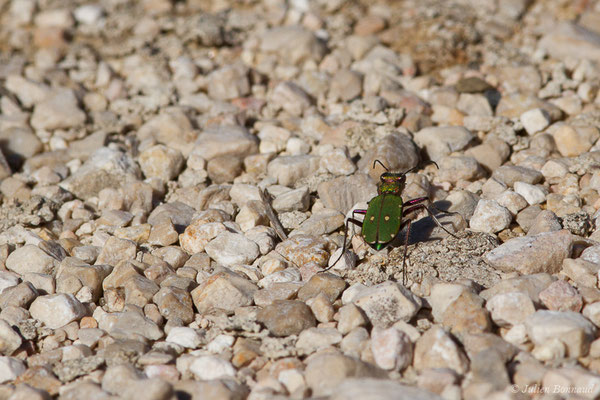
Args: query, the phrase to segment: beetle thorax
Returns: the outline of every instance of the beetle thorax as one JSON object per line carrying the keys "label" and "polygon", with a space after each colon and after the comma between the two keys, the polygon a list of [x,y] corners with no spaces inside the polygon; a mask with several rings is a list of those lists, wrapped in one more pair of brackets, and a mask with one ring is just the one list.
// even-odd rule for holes
{"label": "beetle thorax", "polygon": [[389,194],[400,195],[403,189],[402,185],[400,181],[381,181],[378,187],[378,194]]}

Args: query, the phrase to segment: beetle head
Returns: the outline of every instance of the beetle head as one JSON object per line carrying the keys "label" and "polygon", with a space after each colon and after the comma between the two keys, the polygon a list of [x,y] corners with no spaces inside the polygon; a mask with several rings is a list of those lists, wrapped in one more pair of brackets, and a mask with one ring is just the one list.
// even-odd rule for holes
{"label": "beetle head", "polygon": [[386,193],[400,195],[404,189],[406,181],[406,177],[405,173],[401,173],[385,172],[380,177],[380,182],[378,186],[378,190],[379,194]]}

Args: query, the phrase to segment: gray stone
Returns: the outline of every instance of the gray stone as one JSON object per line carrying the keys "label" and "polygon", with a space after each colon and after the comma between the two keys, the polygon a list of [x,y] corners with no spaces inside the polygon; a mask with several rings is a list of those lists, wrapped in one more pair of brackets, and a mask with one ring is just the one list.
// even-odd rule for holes
{"label": "gray stone", "polygon": [[85,113],[79,108],[76,96],[72,90],[64,88],[53,89],[41,102],[36,104],[31,120],[32,127],[39,130],[44,130],[67,129],[81,125],[85,121],[86,117]]}
{"label": "gray stone", "polygon": [[32,317],[41,321],[48,327],[52,329],[60,328],[69,323],[85,316],[86,310],[84,306],[71,294],[55,294],[38,297],[31,305],[29,309]]}
{"label": "gray stone", "polygon": [[198,137],[194,146],[193,152],[207,161],[220,156],[229,156],[241,158],[258,152],[258,141],[256,137],[248,132],[245,128],[237,126],[220,126],[204,130]]}
{"label": "gray stone", "polygon": [[0,319],[0,354],[7,356],[11,355],[20,347],[22,343],[22,339],[20,335],[16,332],[8,322],[3,319]]}
{"label": "gray stone", "polygon": [[298,334],[304,330],[316,326],[316,321],[314,315],[308,306],[302,302],[291,300],[275,300],[269,305],[260,310],[257,315],[257,320],[265,325],[271,334],[275,336],[286,336]]}
{"label": "gray stone", "polygon": [[363,399],[392,400],[440,400],[444,398],[426,390],[402,384],[396,382],[377,379],[359,378],[343,379],[336,388],[332,391],[331,400],[359,400]]}
{"label": "gray stone", "polygon": [[430,158],[435,161],[439,160],[444,156],[456,151],[464,149],[475,137],[470,131],[463,127],[428,127],[421,130],[415,134],[414,139],[416,144],[424,148]]}
{"label": "gray stone", "polygon": [[308,359],[305,371],[305,377],[307,385],[311,388],[314,396],[325,396],[337,394],[338,386],[347,378],[363,378],[367,377],[382,378],[386,373],[382,370],[372,365],[351,357],[334,353],[322,353],[314,356]]}
{"label": "gray stone", "polygon": [[146,150],[141,153],[138,160],[142,171],[146,178],[158,178],[167,181],[174,179],[182,169],[184,160],[182,154],[177,150],[175,150],[163,145],[156,145]]}
{"label": "gray stone", "polygon": [[359,173],[346,177],[339,177],[329,181],[323,182],[318,185],[317,190],[320,199],[327,208],[336,209],[346,215],[356,203],[368,201],[377,194],[377,189],[375,183],[365,174]]}
{"label": "gray stone", "polygon": [[252,305],[254,293],[259,289],[253,283],[241,277],[237,274],[223,271],[216,273],[205,280],[195,289],[191,293],[194,304],[199,313],[205,313],[215,308],[219,308],[231,313],[238,307]]}
{"label": "gray stone", "polygon": [[139,180],[141,176],[141,171],[133,159],[126,153],[107,147],[102,147],[92,154],[88,160],[72,175],[60,184],[62,188],[72,193],[76,196],[83,199],[87,199],[93,196],[97,196],[102,189],[109,188],[119,189],[123,185]]}
{"label": "gray stone", "polygon": [[297,181],[303,178],[310,176],[316,172],[319,166],[319,157],[310,155],[298,155],[296,156],[280,156],[276,158],[268,164],[267,171],[268,176],[276,180],[280,185],[287,186],[291,186]]}
{"label": "gray stone", "polygon": [[6,267],[10,270],[22,275],[28,273],[39,273],[50,274],[54,273],[55,269],[59,261],[49,255],[37,246],[33,245],[26,245],[13,251],[6,260]]}
{"label": "gray stone", "polygon": [[389,281],[361,290],[353,299],[353,303],[363,310],[373,325],[379,327],[387,327],[399,320],[408,321],[418,312],[422,305],[422,300],[400,284],[390,281]]}
{"label": "gray stone", "polygon": [[[371,178],[377,182],[381,173],[385,171],[381,166],[377,165],[373,167],[374,160],[379,160],[391,171],[405,171],[418,165],[420,157],[419,156],[418,148],[408,135],[401,133],[396,133],[385,136],[365,152],[366,156],[361,158],[358,164],[359,170],[365,174],[369,174]],[[359,201],[363,201],[366,199],[358,199],[354,204]]]}
{"label": "gray stone", "polygon": [[487,261],[491,266],[504,272],[518,271],[523,274],[532,274],[542,272],[555,273],[559,271],[562,265],[564,259],[570,256],[573,244],[573,236],[566,230],[544,233],[536,235],[511,239],[495,249],[489,252],[485,257]]}
{"label": "gray stone", "polygon": [[566,346],[567,356],[575,358],[582,357],[587,355],[591,343],[596,336],[596,327],[581,314],[569,311],[557,311],[539,310],[528,317],[525,321],[528,336],[536,346],[540,346],[553,339],[558,339]]}
{"label": "gray stone", "polygon": [[507,208],[502,206],[493,200],[480,199],[475,209],[470,221],[470,228],[476,231],[491,233],[496,233],[509,227],[512,220],[512,216],[510,212]]}
{"label": "gray stone", "polygon": [[265,32],[261,38],[260,50],[264,52],[276,54],[284,63],[296,64],[308,60],[312,60],[319,61],[325,54],[326,49],[323,43],[310,31],[300,26],[285,26],[283,27],[275,27]]}
{"label": "gray stone", "polygon": [[260,256],[260,249],[256,243],[248,239],[243,235],[226,231],[220,233],[205,246],[206,253],[219,264],[227,266],[232,266],[242,264],[251,264],[254,260]]}

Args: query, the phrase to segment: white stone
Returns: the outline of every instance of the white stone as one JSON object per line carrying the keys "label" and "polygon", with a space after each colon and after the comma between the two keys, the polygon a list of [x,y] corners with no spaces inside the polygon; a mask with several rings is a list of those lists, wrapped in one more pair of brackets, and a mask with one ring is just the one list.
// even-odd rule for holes
{"label": "white stone", "polygon": [[104,12],[103,8],[99,5],[91,4],[87,4],[76,8],[73,13],[76,21],[83,24],[92,25],[96,23],[102,17]]}
{"label": "white stone", "polygon": [[25,372],[27,368],[24,363],[24,362],[18,359],[10,357],[0,357],[0,384],[3,384],[7,382],[13,381],[19,376]]}
{"label": "white stone", "polygon": [[36,245],[26,245],[13,251],[8,257],[6,261],[6,266],[8,269],[21,275],[28,273],[37,273],[52,274],[57,263],[57,260],[50,256]]}
{"label": "white stone", "polygon": [[583,357],[588,353],[590,344],[594,340],[597,330],[595,326],[583,316],[578,313],[567,311],[556,311],[540,310],[529,316],[525,321],[527,329],[528,335],[533,343],[537,346],[542,345],[546,342],[554,339],[558,339],[567,347],[566,355],[573,358]]}
{"label": "white stone", "polygon": [[201,338],[195,329],[187,327],[172,327],[167,336],[166,341],[169,342],[174,343],[186,348],[190,348],[194,349],[197,348],[201,345]]}
{"label": "white stone", "polygon": [[313,352],[326,347],[340,343],[342,340],[342,335],[336,328],[320,328],[315,327],[304,330],[300,334],[296,346],[297,348],[309,353]]}
{"label": "white stone", "polygon": [[387,281],[386,282],[366,288],[358,293],[353,302],[365,312],[373,326],[377,326],[386,327],[399,320],[408,321],[418,312],[422,305],[422,300],[403,286],[395,282]]}
{"label": "white stone", "polygon": [[507,208],[500,205],[495,200],[489,200],[481,199],[478,203],[470,222],[470,228],[476,231],[491,233],[496,233],[509,227],[512,220],[512,216],[510,212]]}
{"label": "white stone", "polygon": [[219,354],[228,349],[232,347],[235,340],[233,336],[222,334],[214,338],[206,347],[208,351],[215,354]]}
{"label": "white stone", "polygon": [[538,186],[530,184],[523,182],[514,182],[514,188],[515,192],[521,195],[530,205],[539,204],[545,202],[546,197],[546,193]]}
{"label": "white stone", "polygon": [[545,129],[549,124],[551,120],[549,114],[544,110],[540,108],[535,108],[525,112],[520,116],[520,120],[528,134],[532,135]]}
{"label": "white stone", "polygon": [[0,271],[0,293],[2,293],[5,289],[18,285],[18,284],[20,280],[17,274],[14,273],[9,271]]}
{"label": "white stone", "polygon": [[48,97],[36,105],[30,121],[32,127],[39,130],[67,129],[81,125],[85,121],[86,117],[85,113],[80,109],[75,95],[73,90],[61,88],[63,89],[56,89],[48,95]]}
{"label": "white stone", "polygon": [[490,313],[491,318],[498,326],[507,327],[518,325],[524,322],[527,317],[535,312],[535,307],[531,299],[525,293],[519,292],[511,292],[507,293],[501,293],[493,296],[486,302],[486,308]]}
{"label": "white stone", "polygon": [[208,255],[219,264],[226,266],[232,266],[242,264],[251,264],[254,260],[260,256],[260,250],[258,245],[241,234],[226,231],[221,233],[205,246],[205,250]]}
{"label": "white stone", "polygon": [[431,289],[430,296],[428,299],[432,309],[433,320],[438,322],[441,321],[444,314],[448,306],[449,306],[465,291],[469,289],[463,285],[452,283],[437,283]]}
{"label": "white stone", "polygon": [[376,328],[372,329],[371,348],[375,362],[380,368],[388,370],[397,370],[401,371],[411,364],[413,354],[412,342],[408,335],[401,331],[393,327],[386,329]]}
{"label": "white stone", "polygon": [[55,294],[53,295],[40,296],[34,300],[29,309],[32,317],[41,321],[48,327],[52,329],[57,329],[73,321],[80,319],[86,314],[86,310],[82,303],[72,294]]}
{"label": "white stone", "polygon": [[190,363],[189,369],[199,380],[210,380],[230,377],[234,377],[236,373],[235,369],[229,361],[217,356],[200,356]]}

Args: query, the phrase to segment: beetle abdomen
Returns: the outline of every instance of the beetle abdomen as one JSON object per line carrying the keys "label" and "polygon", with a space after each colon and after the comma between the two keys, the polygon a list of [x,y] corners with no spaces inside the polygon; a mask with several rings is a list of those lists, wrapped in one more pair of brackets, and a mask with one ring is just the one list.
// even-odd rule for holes
{"label": "beetle abdomen", "polygon": [[369,204],[362,227],[362,235],[366,242],[378,250],[384,247],[388,243],[393,240],[401,228],[403,203],[400,196],[388,194],[382,194],[372,199]]}

